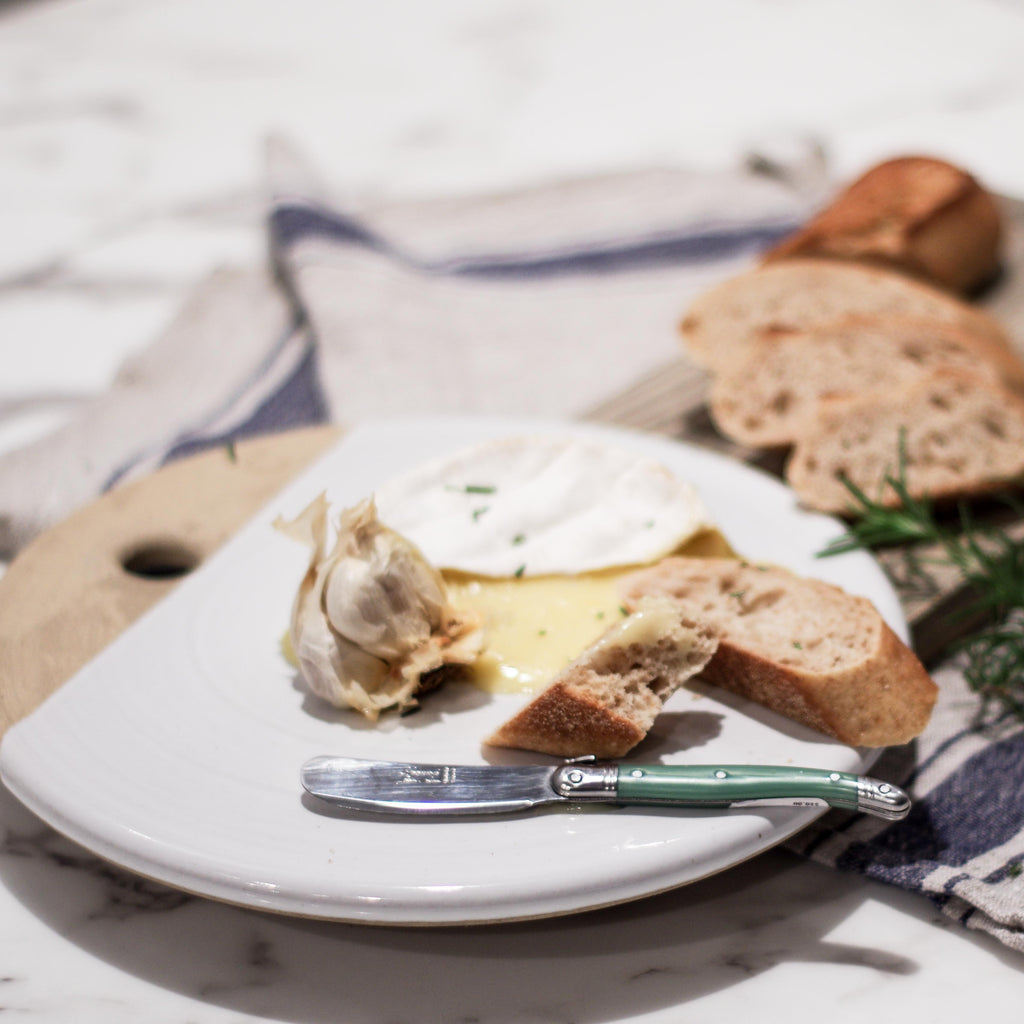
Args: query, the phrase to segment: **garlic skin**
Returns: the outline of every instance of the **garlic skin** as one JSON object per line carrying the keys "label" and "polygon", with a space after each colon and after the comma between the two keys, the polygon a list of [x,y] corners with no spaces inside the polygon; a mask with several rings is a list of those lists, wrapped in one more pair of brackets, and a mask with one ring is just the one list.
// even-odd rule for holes
{"label": "garlic skin", "polygon": [[328,552],[329,504],[322,493],[293,521],[276,520],[275,526],[311,549],[310,562],[293,603],[289,636],[302,676],[313,692],[338,707],[352,707],[374,721],[382,710],[414,707],[422,675],[446,664],[472,664],[484,645],[479,622],[459,614],[449,605],[443,578],[411,542],[379,521],[372,497],[341,513],[333,546]]}
{"label": "garlic skin", "polygon": [[344,637],[371,654],[389,661],[399,658],[426,642],[432,634],[441,628],[446,597],[444,582],[439,571],[430,565],[411,542],[378,521],[373,501],[369,499],[342,513],[339,524],[338,539],[325,591],[325,611],[332,626]]}

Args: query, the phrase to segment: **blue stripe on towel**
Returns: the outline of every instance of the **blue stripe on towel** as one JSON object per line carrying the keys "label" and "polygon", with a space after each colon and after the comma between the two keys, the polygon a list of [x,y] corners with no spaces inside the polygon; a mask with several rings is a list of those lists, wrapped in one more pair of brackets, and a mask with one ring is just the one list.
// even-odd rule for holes
{"label": "blue stripe on towel", "polygon": [[316,346],[301,324],[291,324],[269,347],[260,363],[244,381],[214,409],[208,411],[192,427],[161,445],[140,452],[117,469],[104,484],[103,491],[109,490],[124,479],[140,471],[150,471],[172,460],[209,448],[256,435],[329,422],[329,412],[319,379]]}
{"label": "blue stripe on towel", "polygon": [[[960,867],[991,849],[1002,846],[1024,829],[1024,734],[1018,734],[979,751],[914,805],[908,816],[865,843],[854,842],[836,860],[836,866],[908,888],[921,889],[925,878],[938,866]],[[988,794],[979,800],[978,793]]]}
{"label": "blue stripe on towel", "polygon": [[292,374],[242,422],[234,423],[221,434],[197,436],[180,441],[168,450],[163,461],[167,462],[194,454],[200,451],[257,436],[310,426],[325,424],[329,418],[327,407],[319,381],[316,349],[311,344]]}
{"label": "blue stripe on towel", "polygon": [[303,203],[280,204],[270,213],[270,231],[276,247],[283,251],[301,242],[314,238],[358,246],[380,253],[405,266],[428,274],[498,278],[532,278],[581,273],[609,273],[660,265],[685,264],[723,259],[750,251],[759,251],[795,230],[796,222],[738,226],[711,225],[624,240],[595,243],[547,252],[485,255],[430,261],[422,260],[403,252],[351,216]]}

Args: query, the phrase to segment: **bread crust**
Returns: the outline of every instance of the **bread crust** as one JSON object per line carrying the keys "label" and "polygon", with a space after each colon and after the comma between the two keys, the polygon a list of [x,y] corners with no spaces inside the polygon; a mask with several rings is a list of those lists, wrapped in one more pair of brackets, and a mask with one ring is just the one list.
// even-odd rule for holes
{"label": "bread crust", "polygon": [[832,260],[797,258],[777,261],[733,277],[704,292],[690,306],[679,325],[681,340],[694,362],[718,373],[748,356],[758,341],[810,331],[849,317],[899,317],[938,321],[1012,349],[1013,345],[1001,325],[990,315],[935,287],[880,268]]}
{"label": "bread crust", "polygon": [[[878,747],[905,743],[924,730],[936,701],[937,689],[921,662],[888,626],[870,602],[824,582],[799,576],[779,566],[754,566],[732,559],[668,558],[655,567],[637,572],[623,582],[626,606],[653,595],[675,599],[684,615],[704,618],[719,635],[718,648],[701,673],[703,679],[852,746]],[[826,608],[855,626],[864,651],[848,653],[849,663],[819,666],[795,639],[824,626]],[[765,625],[759,609],[770,609],[771,636],[764,636]],[[783,622],[787,624],[788,636],[779,634]]]}
{"label": "bread crust", "polygon": [[612,627],[594,644],[558,674],[548,686],[485,741],[488,745],[523,749],[564,757],[592,755],[602,758],[622,757],[645,737],[669,696],[704,667],[717,646],[717,639],[708,628],[683,615],[674,604],[660,599],[653,602],[636,602],[634,612],[647,612],[657,606],[654,632],[642,641],[628,640],[629,619]]}
{"label": "bread crust", "polygon": [[851,746],[878,747],[907,743],[922,732],[929,720],[936,698],[937,689],[919,661],[886,624],[880,622],[874,652],[869,660],[851,670],[821,675],[780,664],[749,647],[730,641],[726,634],[720,641],[718,650],[702,673],[702,678]]}
{"label": "bread crust", "polygon": [[1001,262],[1002,218],[996,201],[971,174],[945,161],[925,156],[903,156],[875,165],[842,191],[832,203],[801,228],[765,254],[764,263],[800,256],[860,261],[897,270],[960,294],[970,294],[996,276]]}
{"label": "bread crust", "polygon": [[523,749],[562,757],[595,756],[601,758],[615,758],[623,756],[644,738],[646,731],[586,693],[563,682],[555,682],[487,739],[487,745]]}

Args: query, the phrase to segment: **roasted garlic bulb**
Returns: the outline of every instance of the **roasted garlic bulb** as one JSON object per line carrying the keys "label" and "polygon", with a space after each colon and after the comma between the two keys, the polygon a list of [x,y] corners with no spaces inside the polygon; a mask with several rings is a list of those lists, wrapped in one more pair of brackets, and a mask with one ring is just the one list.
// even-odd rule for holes
{"label": "roasted garlic bulb", "polygon": [[293,521],[278,520],[275,525],[311,549],[310,563],[294,600],[289,636],[302,676],[313,692],[338,707],[352,707],[374,721],[385,708],[405,709],[416,704],[415,695],[425,674],[446,664],[471,664],[484,646],[480,622],[455,611],[448,601],[444,580],[414,544],[379,521],[372,497],[341,513],[333,546],[328,552],[329,504],[322,493]]}

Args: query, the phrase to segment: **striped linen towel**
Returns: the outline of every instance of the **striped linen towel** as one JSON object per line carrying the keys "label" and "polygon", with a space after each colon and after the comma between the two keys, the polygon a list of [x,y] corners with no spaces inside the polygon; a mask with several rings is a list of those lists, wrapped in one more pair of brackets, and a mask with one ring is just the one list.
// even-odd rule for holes
{"label": "striped linen towel", "polygon": [[709,282],[740,268],[760,248],[794,227],[821,196],[820,160],[812,147],[785,162],[757,158],[731,172],[641,171],[584,179],[494,196],[397,204],[347,213],[318,198],[319,188],[290,151],[276,146],[271,163],[273,200],[268,219],[273,268],[222,270],[201,285],[166,333],[121,369],[108,392],[78,409],[61,429],[31,445],[0,456],[0,557],[9,557],[32,537],[105,489],[204,447],[267,432],[324,422],[350,423],[395,413],[476,412],[573,416],[679,354],[673,325],[687,300]]}
{"label": "striped linen towel", "polygon": [[943,914],[969,928],[991,934],[1008,947],[1024,953],[1024,725],[1007,715],[994,721],[979,722],[979,698],[968,687],[956,659],[933,674],[940,691],[937,705],[926,731],[911,744],[886,750],[872,769],[872,774],[903,786],[912,794],[913,806],[907,818],[894,824],[863,815],[832,811],[791,839],[787,847],[819,862],[926,895]]}
{"label": "striped linen towel", "polygon": [[[678,354],[673,325],[690,296],[749,263],[758,251],[801,221],[822,196],[822,178],[806,174],[807,162],[779,166],[758,161],[731,174],[708,175],[666,170],[626,173],[488,197],[399,204],[354,212],[336,209],[293,173],[279,190],[268,219],[274,271],[222,271],[202,285],[164,336],[123,368],[109,393],[83,409],[57,434],[0,458],[0,549],[9,552],[95,494],[182,455],[259,434],[325,422],[345,423],[397,413],[477,412],[571,416],[609,398]],[[930,727],[914,744],[886,751],[873,773],[910,789],[915,808],[902,823],[832,812],[788,842],[789,848],[814,860],[926,895],[946,914],[1024,952],[1024,730],[1004,722],[984,730],[973,723],[977,704],[954,663],[939,670],[940,702]]]}

